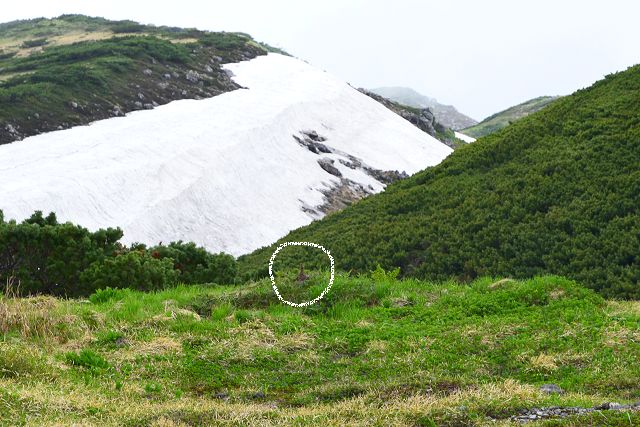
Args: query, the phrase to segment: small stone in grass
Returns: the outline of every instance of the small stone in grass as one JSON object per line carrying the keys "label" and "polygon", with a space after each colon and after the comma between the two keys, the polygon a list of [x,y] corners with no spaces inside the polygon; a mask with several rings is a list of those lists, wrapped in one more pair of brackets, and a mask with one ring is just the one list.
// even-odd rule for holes
{"label": "small stone in grass", "polygon": [[565,392],[558,386],[554,384],[545,384],[540,387],[540,391],[544,393],[551,394],[561,394]]}

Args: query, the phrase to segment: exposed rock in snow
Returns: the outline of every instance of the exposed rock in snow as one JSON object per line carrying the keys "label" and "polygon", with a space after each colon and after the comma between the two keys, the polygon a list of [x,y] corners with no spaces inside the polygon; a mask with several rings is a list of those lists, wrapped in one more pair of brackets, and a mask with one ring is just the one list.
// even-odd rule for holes
{"label": "exposed rock in snow", "polygon": [[321,168],[330,174],[333,175],[337,177],[342,177],[341,171],[332,165],[336,162],[332,159],[326,158],[322,158],[318,160],[318,164],[319,164]]}
{"label": "exposed rock in snow", "polygon": [[[249,61],[225,65],[237,83],[245,88],[203,100],[184,100],[83,126],[27,138],[22,142],[0,146],[0,207],[7,218],[24,219],[36,210],[55,211],[60,219],[72,221],[92,229],[118,225],[124,229],[126,243],[141,242],[152,244],[177,240],[193,241],[213,251],[224,251],[238,255],[271,243],[293,229],[307,224],[327,211],[365,195],[384,190],[384,171],[405,171],[410,174],[441,162],[452,150],[380,104],[326,73],[292,57],[270,54]],[[322,158],[330,159],[341,177],[328,173],[317,161]],[[316,144],[317,154],[304,144],[307,140]]]}

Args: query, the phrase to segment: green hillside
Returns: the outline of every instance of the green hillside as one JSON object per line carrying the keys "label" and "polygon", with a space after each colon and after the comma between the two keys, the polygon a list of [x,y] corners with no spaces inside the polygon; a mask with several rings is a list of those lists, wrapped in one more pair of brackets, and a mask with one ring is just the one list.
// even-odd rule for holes
{"label": "green hillside", "polygon": [[[633,302],[607,302],[591,291],[565,279],[546,277],[521,282],[483,279],[468,285],[397,280],[380,270],[369,277],[350,278],[340,275],[328,296],[315,306],[299,310],[278,302],[267,280],[243,288],[183,286],[147,294],[126,289],[98,291],[87,300],[69,300],[43,296],[25,299],[0,296],[0,423],[4,426],[261,426],[366,426],[517,425],[521,417],[538,421],[528,425],[609,425],[640,424],[638,342],[639,306]],[[305,289],[283,282],[280,288],[286,297],[306,299],[318,294],[317,286]],[[565,393],[550,395],[540,388],[545,384],[557,384]],[[595,410],[606,402],[617,402],[616,410]],[[547,419],[560,412],[567,418]]]}
{"label": "green hillside", "polygon": [[218,33],[187,29],[142,25],[132,21],[114,21],[77,15],[65,15],[52,19],[38,19],[0,24],[0,144],[16,141],[28,136],[121,115],[134,110],[149,109],[177,99],[194,99],[210,97],[238,87],[222,69],[221,64],[252,58],[266,53],[270,47],[257,43],[244,33]]}
{"label": "green hillside", "polygon": [[[337,268],[354,272],[370,270],[379,262],[384,268],[399,266],[404,276],[443,280],[453,277],[466,281],[485,274],[523,278],[549,273],[573,278],[609,296],[640,298],[640,66],[635,66],[626,71],[609,76],[590,87],[558,100],[544,109],[455,152],[441,164],[388,187],[385,192],[365,199],[344,210],[292,232],[280,241],[311,241],[327,247],[335,257]],[[265,276],[267,263],[273,249],[274,245],[241,258],[240,263],[246,277]],[[291,251],[278,256],[287,265],[324,266],[327,258],[302,257]]]}
{"label": "green hillside", "polygon": [[493,133],[526,116],[542,109],[557,99],[559,97],[544,96],[535,98],[492,115],[475,125],[467,128],[461,131],[467,135],[477,138]]}

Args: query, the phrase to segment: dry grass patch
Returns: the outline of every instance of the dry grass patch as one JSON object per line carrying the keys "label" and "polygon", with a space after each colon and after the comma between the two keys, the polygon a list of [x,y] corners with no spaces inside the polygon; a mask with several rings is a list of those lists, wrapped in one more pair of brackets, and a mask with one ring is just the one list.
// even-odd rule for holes
{"label": "dry grass patch", "polygon": [[[254,355],[255,351],[276,349],[285,353],[297,353],[308,350],[312,353],[315,338],[312,334],[305,332],[296,332],[279,336],[262,321],[258,319],[254,319],[229,330],[229,337],[220,343],[220,347],[232,349],[237,359],[249,361],[254,359]],[[314,358],[309,355],[310,359]]]}
{"label": "dry grass patch", "polygon": [[17,332],[24,338],[50,339],[54,338],[63,343],[73,336],[82,335],[87,331],[87,325],[77,316],[71,313],[67,305],[52,297],[46,296],[39,296],[26,298],[4,298],[0,300],[0,333],[7,334],[13,332]]}
{"label": "dry grass patch", "polygon": [[488,289],[494,290],[503,288],[507,286],[511,283],[515,282],[515,280],[508,278],[504,278],[488,285]]}
{"label": "dry grass patch", "polygon": [[135,342],[130,345],[131,352],[137,355],[154,355],[177,354],[182,353],[182,346],[180,342],[172,337],[164,336],[156,337],[150,341],[144,342]]}
{"label": "dry grass patch", "polygon": [[605,345],[609,347],[626,346],[633,344],[637,345],[640,344],[640,329],[633,330],[624,326],[621,326],[618,322],[614,322],[603,330],[602,335],[602,340]]}
{"label": "dry grass patch", "polygon": [[372,340],[367,343],[367,348],[365,352],[366,353],[384,353],[386,352],[388,348],[388,344],[386,341],[378,340]]}
{"label": "dry grass patch", "polygon": [[529,357],[528,362],[532,369],[536,370],[547,371],[552,371],[557,370],[558,366],[556,362],[556,358],[552,355],[542,353],[535,356]]}
{"label": "dry grass patch", "polygon": [[73,32],[57,36],[52,37],[48,39],[51,45],[66,45],[86,41],[95,41],[108,39],[116,36],[113,32],[109,31],[97,31],[95,32]]}
{"label": "dry grass patch", "polygon": [[237,359],[249,361],[254,359],[254,352],[257,350],[271,349],[275,347],[277,343],[276,337],[273,331],[259,319],[255,319],[244,323],[237,327],[230,329],[230,338],[223,341],[222,346],[233,350]]}
{"label": "dry grass patch", "polygon": [[640,318],[640,301],[618,301],[612,300],[606,302],[606,310],[608,315],[611,316],[632,315]]}
{"label": "dry grass patch", "polygon": [[552,300],[556,300],[561,298],[566,294],[565,290],[561,289],[560,287],[549,292],[549,298]]}

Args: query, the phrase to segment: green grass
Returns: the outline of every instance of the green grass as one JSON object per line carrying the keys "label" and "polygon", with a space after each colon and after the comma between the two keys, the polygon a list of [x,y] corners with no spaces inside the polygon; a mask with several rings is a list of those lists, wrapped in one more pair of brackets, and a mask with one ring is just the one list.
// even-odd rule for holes
{"label": "green grass", "polygon": [[[9,299],[0,300],[0,327],[4,334],[0,344],[0,425],[40,425],[84,423],[91,425],[426,425],[489,424],[492,417],[504,424],[522,408],[559,405],[595,405],[606,401],[629,402],[639,397],[640,309],[637,302],[608,301],[571,281],[553,276],[522,281],[480,279],[470,284],[399,281],[379,270],[372,276],[350,277],[339,274],[329,294],[316,305],[299,310],[278,302],[267,280],[240,287],[206,287],[184,286],[153,293],[119,290],[99,293],[88,300],[57,300]],[[285,298],[300,302],[317,296],[326,285],[327,273],[312,272],[305,285],[296,284],[288,274],[278,276],[279,289]],[[565,395],[547,396],[537,390],[542,383],[556,383],[566,391]],[[640,422],[637,414],[630,413],[618,418]],[[557,425],[576,425],[576,420],[559,420]]]}

